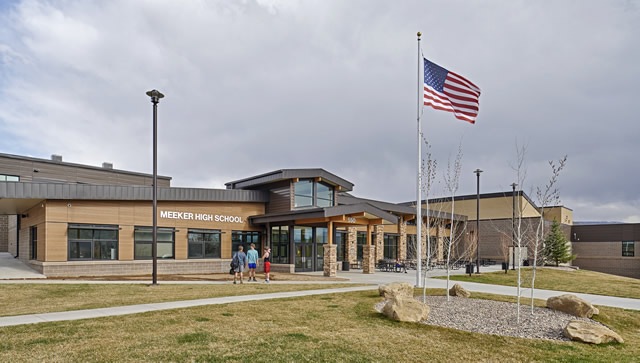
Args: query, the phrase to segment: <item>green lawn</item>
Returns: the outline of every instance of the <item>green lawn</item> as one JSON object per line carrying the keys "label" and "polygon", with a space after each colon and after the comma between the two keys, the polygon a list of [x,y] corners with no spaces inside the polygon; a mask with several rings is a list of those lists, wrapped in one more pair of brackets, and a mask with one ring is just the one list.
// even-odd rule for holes
{"label": "green lawn", "polygon": [[[585,270],[577,270],[567,271],[545,268],[537,268],[536,275],[535,287],[541,289],[555,290],[613,296],[640,299],[640,279],[631,278]],[[469,277],[468,275],[459,275],[451,276],[452,280],[502,285],[513,286],[517,286],[517,271],[509,270],[507,274],[500,272],[483,273]],[[532,268],[523,268],[521,273],[522,275],[522,287],[531,287]],[[446,277],[436,277],[442,279],[446,279]]]}
{"label": "green lawn", "polygon": [[[374,361],[405,362],[428,361],[553,361],[624,362],[637,361],[640,356],[640,312],[601,307],[597,318],[619,333],[626,343],[596,346],[575,342],[556,342],[486,335],[421,324],[391,322],[372,308],[380,299],[376,291],[359,292],[198,307],[105,318],[0,328],[0,361],[194,361],[198,362],[217,361],[277,362],[284,361],[354,361],[365,362]],[[515,298],[480,294],[473,294],[477,297],[511,301]]]}
{"label": "green lawn", "polygon": [[324,289],[355,286],[363,286],[359,284],[262,284],[245,282],[244,284],[205,284],[199,285],[162,283],[153,287],[141,284],[0,284],[0,316],[6,316],[98,308],[160,302],[197,299],[218,297],[304,290]]}

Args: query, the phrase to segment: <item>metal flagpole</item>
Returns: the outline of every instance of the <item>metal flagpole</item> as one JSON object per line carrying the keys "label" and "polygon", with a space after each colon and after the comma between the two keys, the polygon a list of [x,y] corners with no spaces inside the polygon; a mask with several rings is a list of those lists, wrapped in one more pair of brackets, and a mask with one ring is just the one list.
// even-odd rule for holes
{"label": "metal flagpole", "polygon": [[422,164],[421,151],[421,112],[422,102],[420,73],[420,69],[422,62],[420,58],[421,54],[420,44],[421,38],[421,32],[417,32],[418,50],[417,82],[418,93],[417,116],[417,139],[418,145],[417,184],[416,216],[416,224],[417,232],[416,236],[417,254],[416,286],[421,288],[422,284],[421,278],[422,262],[421,254],[422,255],[421,247],[422,233],[421,194],[422,177],[421,162]]}

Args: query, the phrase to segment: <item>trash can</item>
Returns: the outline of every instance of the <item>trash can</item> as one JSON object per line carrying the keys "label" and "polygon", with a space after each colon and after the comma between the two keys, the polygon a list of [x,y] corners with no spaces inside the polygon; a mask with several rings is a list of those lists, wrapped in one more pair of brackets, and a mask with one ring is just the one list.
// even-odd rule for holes
{"label": "trash can", "polygon": [[523,260],[523,266],[529,266],[529,261],[527,260]]}
{"label": "trash can", "polygon": [[350,267],[349,261],[342,261],[342,271],[349,271]]}
{"label": "trash can", "polygon": [[470,263],[468,264],[466,264],[466,274],[472,274],[474,270],[474,265]]}
{"label": "trash can", "polygon": [[509,266],[508,262],[502,262],[502,270],[508,270]]}

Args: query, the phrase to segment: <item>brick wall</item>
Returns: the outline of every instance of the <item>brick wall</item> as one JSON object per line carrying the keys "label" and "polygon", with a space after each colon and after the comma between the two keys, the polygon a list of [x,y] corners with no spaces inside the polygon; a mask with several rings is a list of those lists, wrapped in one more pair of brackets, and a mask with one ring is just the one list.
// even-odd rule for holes
{"label": "brick wall", "polygon": [[640,241],[635,241],[635,256],[631,257],[622,256],[622,241],[614,241],[612,242],[572,242],[573,253],[577,255],[577,257],[572,264],[583,269],[606,273],[635,278],[640,278]]}
{"label": "brick wall", "polygon": [[8,233],[9,229],[8,226],[8,222],[9,216],[5,215],[0,215],[0,252],[8,252]]}
{"label": "brick wall", "polygon": [[8,222],[7,235],[8,233],[8,251],[14,258],[17,254],[17,216],[13,215],[9,215],[11,216],[7,216]]}

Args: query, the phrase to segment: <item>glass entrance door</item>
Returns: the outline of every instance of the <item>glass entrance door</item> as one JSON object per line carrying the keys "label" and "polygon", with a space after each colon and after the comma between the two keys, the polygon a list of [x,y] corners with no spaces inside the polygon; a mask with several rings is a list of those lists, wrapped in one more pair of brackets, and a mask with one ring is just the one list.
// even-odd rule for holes
{"label": "glass entrance door", "polygon": [[295,268],[296,272],[306,272],[313,271],[313,244],[307,243],[302,243],[300,244],[296,244],[295,249],[296,247],[295,264]]}

